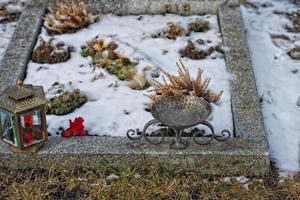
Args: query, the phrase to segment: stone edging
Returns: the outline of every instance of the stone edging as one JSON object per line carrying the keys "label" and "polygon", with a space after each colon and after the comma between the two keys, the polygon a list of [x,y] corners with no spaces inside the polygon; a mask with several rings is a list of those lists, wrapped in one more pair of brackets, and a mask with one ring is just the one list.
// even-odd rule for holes
{"label": "stone edging", "polygon": [[[233,118],[236,137],[225,143],[214,142],[209,145],[200,147],[192,144],[185,150],[174,151],[169,149],[167,144],[160,146],[152,146],[143,142],[137,143],[121,137],[91,137],[66,139],[57,137],[52,137],[49,142],[41,151],[34,155],[14,154],[8,151],[6,144],[0,143],[0,166],[16,167],[33,166],[46,166],[57,164],[69,166],[76,165],[94,167],[105,161],[122,164],[127,163],[132,164],[146,160],[160,163],[165,166],[170,165],[198,170],[204,173],[233,175],[239,174],[244,170],[244,175],[253,175],[260,176],[266,174],[269,169],[270,161],[265,133],[259,106],[250,57],[237,0],[231,0],[219,8],[219,22],[223,37],[223,42],[230,50],[224,53],[228,70],[237,77],[231,84]],[[0,92],[4,90],[7,86],[15,83],[18,78],[24,78],[28,61],[40,30],[43,15],[48,1],[38,0],[31,0],[22,14],[11,41],[0,64]],[[185,2],[181,0],[154,0],[160,7],[148,7],[147,13],[160,13],[162,8],[159,2],[170,3],[179,2],[181,6]],[[187,2],[200,3],[196,6],[211,2],[211,10],[218,10],[215,6],[219,6],[224,0],[197,0]],[[101,3],[109,6],[113,2],[131,3],[142,2],[137,0],[105,0]],[[123,13],[121,7],[115,6],[113,11]],[[143,6],[135,12],[145,12]],[[138,7],[145,4],[128,4]],[[97,0],[89,0],[91,4]],[[192,15],[197,11],[191,10]],[[145,0],[144,3],[153,0]],[[95,5],[91,7],[98,9]],[[204,11],[201,9],[198,14]]]}

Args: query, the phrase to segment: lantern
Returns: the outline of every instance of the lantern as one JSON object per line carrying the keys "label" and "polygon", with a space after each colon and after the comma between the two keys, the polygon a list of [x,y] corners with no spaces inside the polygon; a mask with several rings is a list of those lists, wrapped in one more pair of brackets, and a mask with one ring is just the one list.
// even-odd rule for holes
{"label": "lantern", "polygon": [[16,85],[11,86],[6,89],[0,97],[0,139],[9,145],[12,152],[36,152],[44,145],[47,140],[47,135],[46,120],[45,107],[47,102],[44,93],[42,86],[36,86],[24,84],[19,80]]}

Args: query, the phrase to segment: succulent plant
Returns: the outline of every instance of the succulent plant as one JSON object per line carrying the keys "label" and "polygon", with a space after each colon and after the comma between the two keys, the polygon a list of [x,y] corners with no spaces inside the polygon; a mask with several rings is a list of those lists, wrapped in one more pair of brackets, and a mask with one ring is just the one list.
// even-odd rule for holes
{"label": "succulent plant", "polygon": [[181,37],[186,35],[185,29],[181,26],[173,23],[168,23],[167,26],[167,28],[161,32],[152,35],[153,38],[157,38],[160,37],[169,39],[174,40],[178,37]]}
{"label": "succulent plant", "polygon": [[205,20],[200,19],[196,19],[198,20],[193,21],[188,24],[189,30],[189,31],[200,32],[204,32],[208,30],[209,28],[209,22]]}
{"label": "succulent plant", "polygon": [[195,60],[205,59],[206,57],[210,55],[214,52],[216,51],[220,53],[224,53],[223,52],[219,46],[213,47],[211,47],[207,50],[205,50],[197,49],[191,40],[188,40],[187,42],[187,46],[180,50],[179,52],[181,56],[182,57],[186,57]]}
{"label": "succulent plant", "polygon": [[185,35],[185,31],[180,25],[176,25],[172,23],[171,23],[169,24],[168,25],[166,32],[165,30],[165,35],[168,39],[172,39],[174,40],[178,37],[184,36]]}
{"label": "succulent plant", "polygon": [[296,60],[300,60],[300,46],[298,47],[296,47],[292,49],[288,52],[288,54],[292,59]]}
{"label": "succulent plant", "polygon": [[[128,58],[118,55],[114,50],[118,48],[118,45],[114,42],[110,42],[109,44],[105,45],[103,40],[99,39],[94,39],[96,40],[89,41],[86,46],[82,47],[82,52],[80,53],[84,56],[91,56],[93,59],[93,64],[98,67],[106,69],[110,74],[115,75],[121,80],[130,81],[129,86],[133,89],[137,89],[149,87],[149,84],[143,84],[139,82],[140,78],[136,73],[136,63],[130,61]],[[136,79],[138,80],[133,80]]]}
{"label": "succulent plant", "polygon": [[47,114],[61,115],[65,115],[70,113],[74,111],[77,108],[81,107],[87,101],[87,97],[80,94],[80,90],[78,89],[76,89],[72,92],[65,91],[58,96],[54,97],[50,99],[47,105]]}
{"label": "succulent plant", "polygon": [[32,56],[32,60],[35,62],[40,63],[58,63],[63,62],[69,59],[70,57],[70,53],[69,49],[64,43],[60,42],[56,44],[53,43],[53,39],[51,39],[47,42],[46,42],[42,39],[41,38],[40,43],[33,52]]}
{"label": "succulent plant", "polygon": [[[154,89],[150,90],[150,92],[156,92],[156,94],[149,96],[153,103],[167,97],[173,96],[190,95],[197,96],[203,98],[210,103],[216,103],[219,101],[223,91],[216,94],[208,89],[208,86],[210,82],[210,79],[203,80],[203,71],[199,67],[198,73],[196,79],[192,79],[188,70],[183,64],[180,59],[180,63],[176,63],[178,68],[178,75],[172,75],[166,72],[162,71],[165,76],[164,78],[163,76],[164,84],[154,80]],[[166,80],[167,77],[168,83]]]}
{"label": "succulent plant", "polygon": [[[69,4],[61,2],[57,6],[55,13],[51,7],[48,8],[49,12],[44,18],[44,19],[47,23],[47,28],[49,32],[60,33],[58,34],[74,32],[78,30],[88,26],[91,23],[92,19],[92,15],[88,8],[88,6],[83,2],[76,4],[75,3]],[[99,20],[99,17],[96,17],[96,20]]]}

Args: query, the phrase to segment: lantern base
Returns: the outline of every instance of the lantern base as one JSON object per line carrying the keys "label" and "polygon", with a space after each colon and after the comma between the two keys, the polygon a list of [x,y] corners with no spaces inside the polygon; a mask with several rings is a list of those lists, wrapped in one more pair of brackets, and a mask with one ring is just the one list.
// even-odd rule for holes
{"label": "lantern base", "polygon": [[31,146],[21,149],[13,146],[10,146],[10,150],[15,153],[36,153],[39,149],[43,147],[45,143],[37,143],[39,144],[35,144]]}

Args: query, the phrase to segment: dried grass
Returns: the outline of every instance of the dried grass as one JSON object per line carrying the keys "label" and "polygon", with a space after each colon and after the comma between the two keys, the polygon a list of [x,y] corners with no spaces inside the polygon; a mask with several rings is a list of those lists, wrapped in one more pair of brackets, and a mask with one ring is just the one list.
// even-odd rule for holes
{"label": "dried grass", "polygon": [[[154,80],[153,87],[154,85],[154,89],[149,92],[156,92],[156,95],[149,96],[153,103],[167,97],[173,96],[190,95],[197,96],[203,98],[210,103],[216,103],[219,101],[223,91],[216,94],[208,89],[209,84],[211,79],[203,79],[203,70],[198,69],[197,77],[195,80],[191,77],[187,67],[186,68],[180,59],[180,63],[176,63],[178,68],[178,75],[172,75],[164,71],[162,71],[164,75],[163,78],[164,84]],[[168,80],[167,82],[166,77]]]}
{"label": "dried grass", "polygon": [[[224,182],[222,176],[210,176],[201,174],[201,172],[170,168],[164,168],[159,165],[145,162],[135,165],[123,165],[123,167],[118,167],[105,163],[94,169],[54,166],[44,169],[39,168],[31,169],[26,169],[10,170],[6,168],[0,168],[0,199],[12,199],[16,200],[20,199],[142,199],[244,199],[299,199],[299,195],[300,173],[291,180],[288,180],[283,183],[279,184],[276,176],[268,176],[261,179],[251,178],[248,182],[248,190],[233,177],[230,183]],[[108,175],[115,174],[117,178],[109,180]]]}
{"label": "dried grass", "polygon": [[52,8],[51,7],[47,8],[49,9],[49,13],[44,17],[44,20],[48,23],[49,27],[48,27],[50,32],[60,33],[61,34],[63,33],[74,32],[82,28],[86,27],[90,24],[92,15],[88,8],[88,6],[83,2],[76,4],[75,3],[69,4],[61,2],[58,5],[58,9],[54,12]]}

